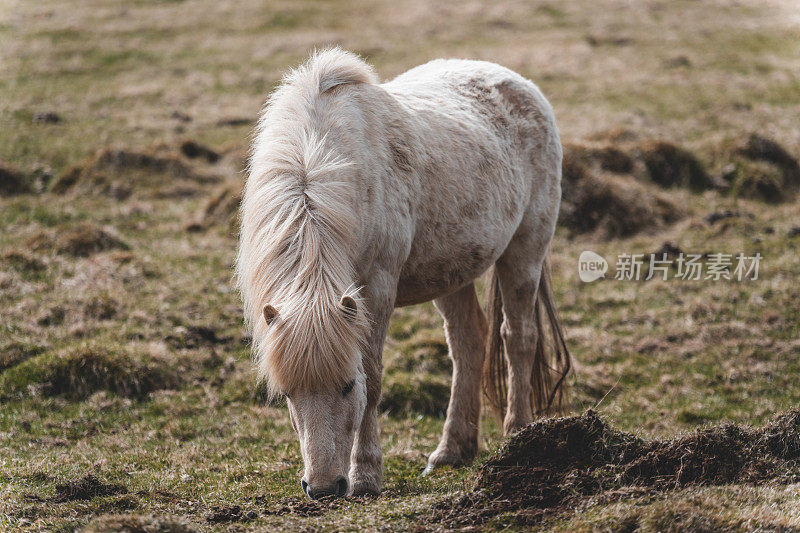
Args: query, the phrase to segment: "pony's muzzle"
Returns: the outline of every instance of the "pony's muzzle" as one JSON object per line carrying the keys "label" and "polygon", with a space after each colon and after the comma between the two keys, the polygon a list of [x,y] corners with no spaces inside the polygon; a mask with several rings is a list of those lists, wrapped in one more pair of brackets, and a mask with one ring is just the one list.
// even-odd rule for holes
{"label": "pony's muzzle", "polygon": [[301,479],[301,485],[302,489],[307,496],[312,499],[317,499],[325,497],[342,497],[346,495],[349,488],[349,483],[347,478],[343,476],[339,476],[331,487],[321,488],[311,487],[305,479]]}

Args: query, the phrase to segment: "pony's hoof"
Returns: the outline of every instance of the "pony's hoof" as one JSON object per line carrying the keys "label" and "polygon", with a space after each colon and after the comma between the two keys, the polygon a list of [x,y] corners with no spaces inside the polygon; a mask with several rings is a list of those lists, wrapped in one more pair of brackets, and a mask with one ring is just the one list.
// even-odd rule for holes
{"label": "pony's hoof", "polygon": [[441,459],[435,462],[430,460],[429,461],[426,466],[421,475],[424,477],[430,475],[434,470],[441,469],[446,466],[456,467],[464,463],[455,461],[443,461]]}
{"label": "pony's hoof", "polygon": [[514,434],[528,425],[534,420],[525,418],[517,417],[510,417],[510,416],[505,419],[503,427],[505,436],[509,436]]}
{"label": "pony's hoof", "polygon": [[380,495],[380,487],[371,484],[365,483],[355,483],[350,494],[350,495],[355,497],[362,496],[370,496],[372,497]]}
{"label": "pony's hoof", "polygon": [[448,465],[453,467],[457,467],[471,462],[475,455],[474,453],[456,453],[445,450],[435,450],[428,459],[428,464],[423,472],[423,476],[431,473],[434,469]]}

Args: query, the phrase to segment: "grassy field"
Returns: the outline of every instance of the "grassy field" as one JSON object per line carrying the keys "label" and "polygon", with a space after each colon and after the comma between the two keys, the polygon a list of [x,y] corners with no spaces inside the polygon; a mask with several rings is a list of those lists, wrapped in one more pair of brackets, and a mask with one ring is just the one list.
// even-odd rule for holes
{"label": "grassy field", "polygon": [[[419,476],[442,428],[451,371],[440,319],[430,304],[401,309],[394,316],[384,354],[385,378],[381,420],[387,479],[381,497],[318,505],[306,502],[299,488],[300,451],[284,407],[266,404],[249,366],[249,339],[230,277],[235,245],[235,203],[252,124],[264,99],[286,68],[298,64],[313,48],[336,44],[364,55],[385,79],[435,57],[471,57],[499,62],[535,80],[554,105],[563,139],[576,143],[620,127],[638,139],[661,138],[693,152],[711,177],[757,173],[773,180],[774,169],[743,162],[732,155],[751,132],[768,137],[800,156],[800,6],[797,2],[711,1],[441,2],[353,2],[168,0],[0,1],[0,519],[0,530],[116,530],[125,525],[145,531],[218,530],[330,530],[438,528],[427,509],[472,487],[478,465]],[[670,225],[641,220],[642,231],[624,237],[559,227],[551,254],[557,298],[577,368],[571,380],[573,414],[595,408],[611,425],[646,438],[669,438],[711,423],[761,424],[800,404],[800,311],[798,201],[790,189],[769,203],[735,188],[731,191],[660,190],[684,215]],[[710,486],[595,500],[545,518],[540,527],[556,531],[800,529],[800,482]],[[576,265],[582,250],[593,250],[614,263],[617,255],[660,251],[667,242],[685,252],[762,254],[759,277],[754,281],[579,281]],[[484,416],[481,460],[505,442],[489,415]],[[486,527],[519,527],[510,517],[499,516]]]}

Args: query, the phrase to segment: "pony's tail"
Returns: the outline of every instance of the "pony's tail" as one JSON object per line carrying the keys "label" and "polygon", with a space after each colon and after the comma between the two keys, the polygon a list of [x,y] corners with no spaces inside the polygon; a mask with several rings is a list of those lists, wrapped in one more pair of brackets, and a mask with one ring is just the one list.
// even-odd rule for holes
{"label": "pony's tail", "polygon": [[[531,399],[531,408],[535,416],[545,416],[561,412],[566,408],[567,400],[565,380],[572,367],[571,358],[565,342],[563,332],[553,299],[549,260],[544,261],[535,303],[535,313],[537,337],[530,380],[532,388]],[[486,343],[483,374],[484,393],[491,409],[498,420],[502,421],[505,414],[507,386],[507,370],[501,333],[503,317],[502,312],[502,297],[496,270],[492,268],[488,294],[488,314],[489,332]]]}

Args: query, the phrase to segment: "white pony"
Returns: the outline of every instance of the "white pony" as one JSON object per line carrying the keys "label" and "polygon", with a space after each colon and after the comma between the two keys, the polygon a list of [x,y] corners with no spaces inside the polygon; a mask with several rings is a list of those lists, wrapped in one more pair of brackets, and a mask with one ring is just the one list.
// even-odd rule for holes
{"label": "white pony", "polygon": [[[552,108],[534,83],[499,65],[480,61],[435,60],[381,85],[371,67],[354,55],[336,48],[314,54],[307,63],[289,73],[270,97],[260,119],[243,198],[237,273],[246,319],[253,332],[255,361],[272,394],[286,394],[292,423],[299,436],[304,463],[303,490],[309,496],[379,493],[383,480],[377,412],[381,389],[382,349],[392,309],[432,300],[442,315],[453,365],[452,391],[441,441],[429,458],[429,467],[469,462],[477,453],[482,381],[491,406],[504,417],[504,432],[512,432],[557,407],[570,362],[552,302],[545,260],[559,210],[562,150]],[[477,298],[473,280],[492,267],[488,325]]]}

